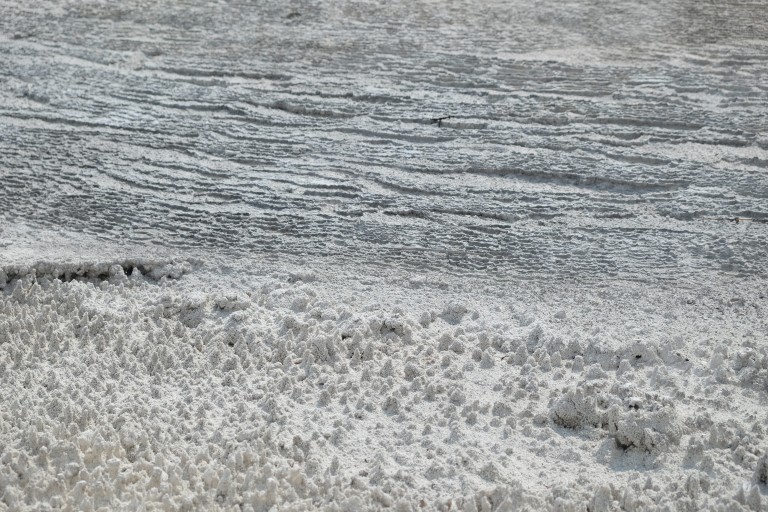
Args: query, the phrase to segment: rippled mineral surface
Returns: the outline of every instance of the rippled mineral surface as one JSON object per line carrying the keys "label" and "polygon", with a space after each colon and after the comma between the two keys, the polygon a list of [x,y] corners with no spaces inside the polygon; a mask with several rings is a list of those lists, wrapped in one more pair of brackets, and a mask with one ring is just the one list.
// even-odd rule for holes
{"label": "rippled mineral surface", "polygon": [[764,1],[391,1],[0,1],[0,510],[434,510],[449,511],[768,510],[768,6]]}
{"label": "rippled mineral surface", "polygon": [[[329,2],[5,2],[0,20],[0,160],[2,213],[7,223],[18,222],[125,243],[286,255],[343,255],[352,260],[402,266],[566,276],[682,277],[713,269],[748,274],[766,272],[767,225],[754,222],[768,220],[767,19],[763,2],[560,3],[492,2]],[[736,225],[735,216],[754,220]]]}

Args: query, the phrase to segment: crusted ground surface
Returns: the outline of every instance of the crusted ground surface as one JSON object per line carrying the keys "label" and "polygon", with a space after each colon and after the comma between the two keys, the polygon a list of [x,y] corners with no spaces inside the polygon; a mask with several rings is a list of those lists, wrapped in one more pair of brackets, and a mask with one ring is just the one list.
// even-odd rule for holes
{"label": "crusted ground surface", "polygon": [[364,2],[0,1],[0,510],[449,510],[453,511],[768,510],[768,221],[768,22],[762,2],[512,2],[424,1]]}

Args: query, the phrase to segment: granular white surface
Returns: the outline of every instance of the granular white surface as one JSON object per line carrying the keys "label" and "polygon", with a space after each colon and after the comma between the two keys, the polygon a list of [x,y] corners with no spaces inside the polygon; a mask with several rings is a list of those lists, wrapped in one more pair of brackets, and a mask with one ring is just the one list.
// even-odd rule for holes
{"label": "granular white surface", "polygon": [[766,298],[756,281],[681,288],[624,283],[617,286],[551,285],[526,281],[494,283],[424,274],[420,280],[393,273],[356,279],[350,269],[231,274],[193,262],[124,262],[98,265],[69,266],[37,265],[34,278],[14,279],[0,294],[1,447],[3,503],[10,509],[146,509],[357,510],[393,507],[397,510],[608,510],[683,509],[761,510],[765,508],[768,362]]}

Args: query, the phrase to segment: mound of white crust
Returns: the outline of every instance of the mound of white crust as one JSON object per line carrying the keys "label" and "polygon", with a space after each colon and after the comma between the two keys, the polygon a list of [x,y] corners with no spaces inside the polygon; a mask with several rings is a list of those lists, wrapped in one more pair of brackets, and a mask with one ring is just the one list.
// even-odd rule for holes
{"label": "mound of white crust", "polygon": [[563,288],[547,293],[514,288],[489,293],[477,290],[419,298],[423,285],[400,289],[402,300],[354,283],[335,283],[311,272],[246,278],[238,287],[188,279],[196,264],[181,262],[112,262],[94,265],[43,265],[2,269],[0,289],[0,510],[316,510],[454,510],[467,511],[562,510],[765,510],[768,505],[767,439],[768,355],[765,300],[747,282],[736,297],[716,289],[677,291],[629,283],[596,292]]}

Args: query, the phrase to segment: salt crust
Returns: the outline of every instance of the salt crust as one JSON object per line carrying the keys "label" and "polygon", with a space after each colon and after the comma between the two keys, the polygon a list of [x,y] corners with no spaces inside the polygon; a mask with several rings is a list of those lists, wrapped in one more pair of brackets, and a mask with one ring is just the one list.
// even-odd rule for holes
{"label": "salt crust", "polygon": [[476,295],[421,310],[328,294],[323,276],[309,270],[254,278],[241,288],[202,287],[187,278],[200,262],[143,261],[7,266],[0,271],[0,510],[200,510],[368,510],[388,508],[399,510],[766,510],[768,503],[767,441],[768,355],[764,302],[749,289],[681,291],[655,290],[651,296],[626,299],[633,289],[591,292],[574,300],[549,298],[537,304],[515,298],[516,289],[491,306]]}

